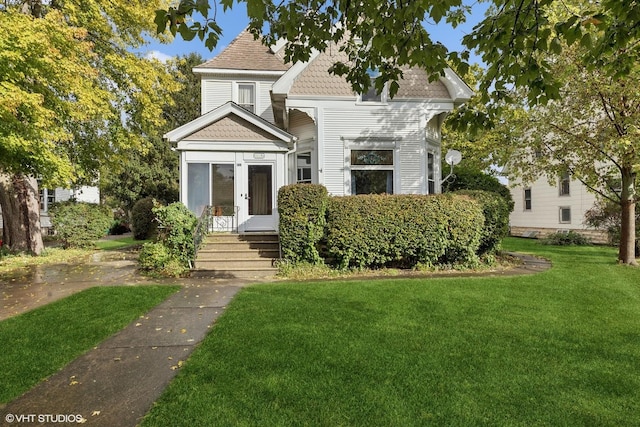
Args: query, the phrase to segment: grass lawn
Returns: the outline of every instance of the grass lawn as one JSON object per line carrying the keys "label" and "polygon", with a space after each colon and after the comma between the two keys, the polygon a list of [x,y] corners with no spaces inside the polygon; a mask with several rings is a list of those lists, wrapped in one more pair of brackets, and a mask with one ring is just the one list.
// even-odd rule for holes
{"label": "grass lawn", "polygon": [[48,305],[0,322],[0,343],[2,343],[2,355],[0,359],[0,403],[9,402],[64,366],[74,359],[124,327],[178,290],[179,286],[145,286],[141,287],[97,287],[86,290]]}
{"label": "grass lawn", "polygon": [[396,279],[263,284],[242,289],[141,425],[146,426],[258,426],[408,426],[417,425],[440,426],[640,426],[640,269],[616,265],[615,249],[598,247],[548,247],[529,240],[507,239],[505,249],[535,253],[553,260],[552,270],[531,276],[421,279]]}
{"label": "grass lawn", "polygon": [[116,239],[100,240],[96,242],[96,246],[101,250],[115,250],[133,246],[140,246],[145,243],[151,240],[137,240],[131,236],[127,236],[119,238]]}

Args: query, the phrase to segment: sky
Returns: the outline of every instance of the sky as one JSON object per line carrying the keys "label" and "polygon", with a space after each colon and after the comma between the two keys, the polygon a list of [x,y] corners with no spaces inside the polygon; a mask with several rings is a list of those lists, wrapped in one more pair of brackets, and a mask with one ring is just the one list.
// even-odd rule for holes
{"label": "sky", "polygon": [[[204,41],[200,41],[197,37],[188,42],[181,39],[179,34],[171,44],[162,44],[158,42],[153,42],[140,51],[144,54],[150,55],[164,61],[170,57],[183,56],[192,52],[200,53],[204,60],[211,59],[224,49],[248,24],[248,20],[244,3],[234,3],[233,9],[226,12],[218,9],[217,16],[217,22],[222,28],[223,34],[217,46],[213,52],[204,46]],[[453,29],[445,23],[436,24],[427,24],[426,28],[430,33],[434,41],[440,41],[451,50],[461,50],[461,40],[463,36],[471,32],[474,25],[481,21],[487,7],[486,3],[480,3],[474,2],[472,6],[472,12],[467,22]],[[471,62],[481,62],[478,58],[472,56]]]}

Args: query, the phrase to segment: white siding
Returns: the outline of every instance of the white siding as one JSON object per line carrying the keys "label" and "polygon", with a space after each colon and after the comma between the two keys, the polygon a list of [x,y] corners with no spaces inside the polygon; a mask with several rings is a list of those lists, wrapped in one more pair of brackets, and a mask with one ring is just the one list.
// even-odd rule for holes
{"label": "white siding", "polygon": [[274,122],[273,110],[271,104],[270,91],[274,81],[261,81],[257,83],[257,92],[258,96],[257,107],[258,107],[257,114],[263,118],[271,123],[275,123]]}
{"label": "white siding", "polygon": [[394,193],[425,193],[424,163],[426,155],[425,148],[425,129],[421,127],[420,109],[391,104],[391,106],[379,107],[358,106],[349,109],[333,108],[325,108],[323,116],[323,123],[318,125],[324,127],[324,184],[332,195],[343,195],[349,193],[349,175],[346,167],[345,140],[356,141],[366,144],[370,141],[395,143],[397,151],[395,168],[397,172],[394,178]]}
{"label": "white siding", "polygon": [[[545,177],[536,181],[529,186],[523,186],[518,183],[510,189],[515,204],[514,209],[510,216],[510,222],[512,227],[521,227],[559,229],[583,229],[587,228],[584,224],[584,213],[595,205],[596,198],[594,194],[590,192],[580,182],[572,180],[570,184],[570,195],[560,195],[559,186],[559,181],[554,185],[550,185]],[[571,223],[565,223],[560,222],[560,207],[571,207]],[[531,210],[525,210],[524,199],[524,188],[531,188]]]}
{"label": "white siding", "polygon": [[271,104],[270,91],[275,79],[254,79],[247,77],[231,76],[227,78],[217,77],[207,77],[202,79],[202,115],[230,101],[238,102],[236,85],[239,83],[255,83],[256,89],[256,114],[273,124],[274,120],[273,113]]}
{"label": "white siding", "polygon": [[202,107],[201,114],[204,114],[232,100],[232,90],[233,82],[228,80],[221,80],[203,79],[201,84],[202,90]]}

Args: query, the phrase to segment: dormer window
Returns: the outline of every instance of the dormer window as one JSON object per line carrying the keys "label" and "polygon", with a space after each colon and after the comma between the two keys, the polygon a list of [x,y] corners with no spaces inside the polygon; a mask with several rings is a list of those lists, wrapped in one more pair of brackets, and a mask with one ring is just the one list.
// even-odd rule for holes
{"label": "dormer window", "polygon": [[256,110],[255,83],[238,83],[238,105],[255,114]]}

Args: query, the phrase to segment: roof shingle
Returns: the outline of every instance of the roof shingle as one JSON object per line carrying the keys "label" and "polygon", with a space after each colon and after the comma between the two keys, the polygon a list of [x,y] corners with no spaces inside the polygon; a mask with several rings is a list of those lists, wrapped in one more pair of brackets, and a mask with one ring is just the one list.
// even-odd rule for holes
{"label": "roof shingle", "polygon": [[218,55],[212,59],[200,65],[198,68],[223,69],[251,70],[262,71],[285,71],[290,68],[291,64],[285,64],[280,51],[274,53],[267,47],[262,44],[260,40],[256,40],[250,32],[245,29]]}

